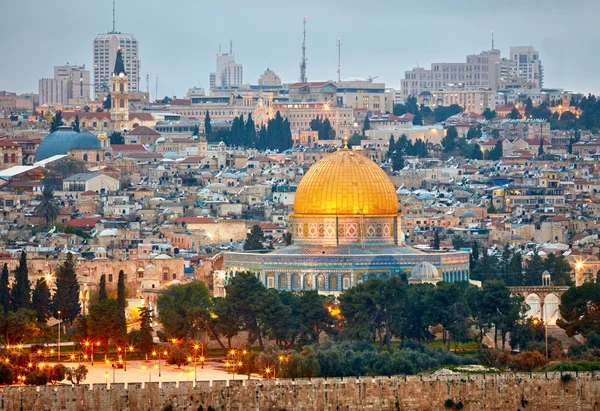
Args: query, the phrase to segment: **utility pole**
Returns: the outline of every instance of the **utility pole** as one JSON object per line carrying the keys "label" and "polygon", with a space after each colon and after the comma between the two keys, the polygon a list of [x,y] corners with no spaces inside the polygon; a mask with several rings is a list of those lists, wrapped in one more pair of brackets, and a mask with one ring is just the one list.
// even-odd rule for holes
{"label": "utility pole", "polygon": [[341,80],[341,51],[342,41],[341,37],[338,37],[337,43],[338,53],[338,66],[337,70],[338,78],[338,82],[342,81]]}
{"label": "utility pole", "polygon": [[300,65],[300,82],[307,82],[306,69],[307,64],[306,53],[306,23],[307,17],[308,16],[304,15],[303,24],[303,32],[302,53],[302,57]]}

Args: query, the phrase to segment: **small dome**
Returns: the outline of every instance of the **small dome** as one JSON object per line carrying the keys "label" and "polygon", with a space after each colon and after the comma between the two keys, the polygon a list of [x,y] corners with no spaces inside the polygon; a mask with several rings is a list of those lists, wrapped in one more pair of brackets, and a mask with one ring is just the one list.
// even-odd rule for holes
{"label": "small dome", "polygon": [[73,140],[71,145],[68,149],[83,150],[101,150],[101,145],[100,141],[95,135],[88,131],[84,130],[76,136]]}
{"label": "small dome", "polygon": [[100,232],[98,236],[101,237],[107,237],[111,236],[114,237],[118,235],[117,231],[113,229],[104,229],[104,230]]}
{"label": "small dome", "polygon": [[98,247],[96,251],[96,253],[106,253],[106,251],[104,247]]}
{"label": "small dome", "polygon": [[36,151],[34,159],[35,162],[41,161],[56,155],[66,155],[74,140],[79,134],[69,126],[61,126],[42,140]]}
{"label": "small dome", "polygon": [[468,210],[463,213],[463,217],[468,217],[470,218],[475,217],[474,213],[470,210]]}
{"label": "small dome", "polygon": [[432,264],[424,261],[417,264],[413,269],[410,276],[410,281],[426,282],[429,281],[438,281],[441,279],[438,271],[436,267]]}

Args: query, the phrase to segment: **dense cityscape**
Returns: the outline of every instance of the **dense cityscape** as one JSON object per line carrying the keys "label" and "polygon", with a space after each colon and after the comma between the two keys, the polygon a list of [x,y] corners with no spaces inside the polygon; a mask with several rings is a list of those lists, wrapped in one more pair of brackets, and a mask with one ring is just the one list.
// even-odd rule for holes
{"label": "dense cityscape", "polygon": [[311,16],[301,15],[289,26],[298,32],[296,78],[282,78],[274,71],[281,63],[264,61],[260,78],[245,77],[244,62],[236,60],[233,41],[217,47],[213,70],[200,86],[191,84],[183,96],[159,92],[159,75],[152,77],[140,63],[152,43],[117,30],[115,1],[112,30],[89,39],[89,53],[72,58],[89,64],[40,65],[53,77],[30,79],[31,92],[0,90],[0,395],[3,409],[19,400],[21,409],[225,410],[250,409],[310,410],[315,409],[541,409],[596,409],[600,364],[600,237],[600,102],[590,91],[547,87],[547,73],[553,71],[536,45],[497,47],[492,30],[487,49],[445,61],[398,68],[396,83],[387,84],[375,76],[345,78],[345,42],[340,36],[336,44],[337,72],[334,78],[312,78],[311,69],[320,63],[310,59]]}

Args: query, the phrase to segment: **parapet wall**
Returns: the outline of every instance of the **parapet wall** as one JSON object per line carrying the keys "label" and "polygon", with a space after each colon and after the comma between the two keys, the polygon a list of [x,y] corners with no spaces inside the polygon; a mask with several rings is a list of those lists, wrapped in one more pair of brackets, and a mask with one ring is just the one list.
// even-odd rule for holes
{"label": "parapet wall", "polygon": [[[160,411],[170,403],[175,410],[197,411],[211,408],[215,410],[356,410],[440,410],[457,409],[470,410],[600,410],[600,374],[580,373],[569,381],[563,382],[559,373],[537,374],[457,375],[440,377],[426,376],[367,377],[342,379],[284,380],[277,382],[271,380],[255,381],[240,380],[228,381],[198,382],[196,388],[192,382],[164,383],[128,384],[127,388],[122,384],[115,384],[109,389],[104,385],[69,387],[8,387],[0,392],[0,409],[8,411],[26,410],[31,411],[63,410],[68,411],[99,411],[110,410],[133,411]],[[455,404],[453,408],[446,408],[445,403],[449,398]]]}

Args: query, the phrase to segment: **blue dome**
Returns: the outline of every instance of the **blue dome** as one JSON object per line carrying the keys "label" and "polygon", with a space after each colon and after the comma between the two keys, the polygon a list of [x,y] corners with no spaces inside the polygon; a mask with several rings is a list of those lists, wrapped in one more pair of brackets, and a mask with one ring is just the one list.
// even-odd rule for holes
{"label": "blue dome", "polygon": [[73,140],[71,145],[68,149],[87,150],[100,150],[101,146],[100,142],[96,136],[90,132],[86,130],[84,130],[76,136]]}
{"label": "blue dome", "polygon": [[62,155],[67,154],[67,150],[70,148],[73,141],[79,134],[70,127],[68,126],[61,126],[55,131],[47,136],[40,144],[35,154],[34,160],[35,162],[43,160],[56,155]]}

